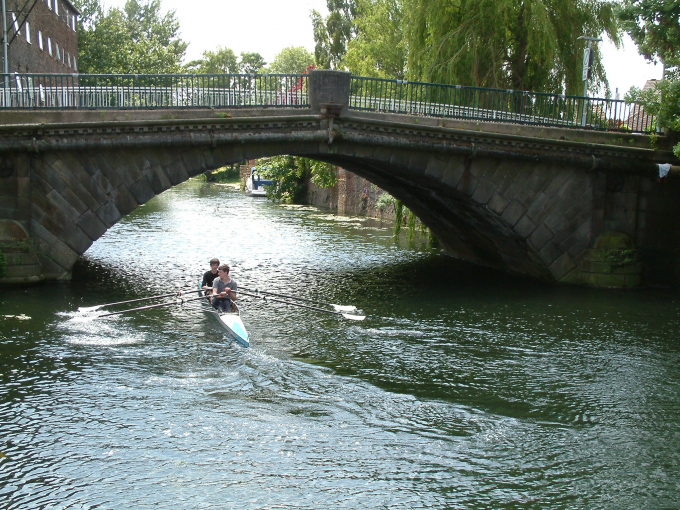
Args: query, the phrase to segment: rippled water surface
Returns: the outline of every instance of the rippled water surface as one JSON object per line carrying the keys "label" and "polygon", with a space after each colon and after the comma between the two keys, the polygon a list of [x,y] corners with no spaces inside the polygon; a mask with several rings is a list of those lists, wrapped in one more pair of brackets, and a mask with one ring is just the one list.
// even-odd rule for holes
{"label": "rippled water surface", "polygon": [[[30,320],[0,317],[0,509],[101,509],[442,508],[455,509],[680,509],[680,295],[664,290],[613,292],[545,286],[462,264],[430,250],[394,246],[389,225],[333,215],[317,208],[277,206],[225,187],[192,182],[170,190],[128,216],[91,247],[75,270],[73,282],[18,289],[0,289],[0,316],[25,314]],[[356,306],[369,317],[363,323],[243,296],[239,299],[252,347],[246,350],[226,340],[209,317],[188,304],[92,321],[77,308],[160,293],[198,280],[213,255],[231,264],[239,285]]]}

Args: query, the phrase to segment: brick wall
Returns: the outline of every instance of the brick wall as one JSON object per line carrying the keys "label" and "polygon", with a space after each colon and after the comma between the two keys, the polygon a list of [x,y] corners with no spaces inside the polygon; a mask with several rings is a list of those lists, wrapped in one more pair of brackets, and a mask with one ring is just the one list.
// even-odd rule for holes
{"label": "brick wall", "polygon": [[15,36],[15,27],[19,27],[19,32],[8,48],[9,71],[21,73],[76,73],[78,49],[77,32],[77,23],[74,18],[77,12],[70,2],[62,0],[38,0],[27,18],[28,28],[20,23],[26,16],[20,11],[24,6],[27,12],[33,3],[26,4],[25,0],[6,0],[9,41]]}
{"label": "brick wall", "polygon": [[308,184],[307,204],[328,207],[332,210],[337,210],[340,214],[364,216],[385,220],[393,220],[395,216],[394,204],[390,204],[379,209],[378,202],[381,196],[386,192],[369,181],[341,167],[336,167],[337,183],[334,188],[319,188],[310,180]]}

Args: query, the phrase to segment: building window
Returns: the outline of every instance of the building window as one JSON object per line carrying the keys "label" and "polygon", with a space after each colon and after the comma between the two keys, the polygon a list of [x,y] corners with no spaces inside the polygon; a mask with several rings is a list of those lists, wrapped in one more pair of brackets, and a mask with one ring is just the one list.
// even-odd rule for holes
{"label": "building window", "polygon": [[54,0],[54,8],[55,14],[59,15],[59,5],[57,0]]}
{"label": "building window", "polygon": [[47,42],[48,52],[51,57],[53,55],[51,38],[49,36],[47,39]]}
{"label": "building window", "polygon": [[73,58],[73,67],[74,71],[78,72],[77,71],[77,63],[75,55]]}
{"label": "building window", "polygon": [[25,25],[25,33],[26,41],[30,44],[32,44],[31,39],[30,25],[28,21],[26,21],[24,27]]}
{"label": "building window", "polygon": [[46,0],[47,7],[51,10],[52,8],[52,0]]}
{"label": "building window", "polygon": [[78,16],[74,15],[72,17],[72,28],[74,32],[78,29],[76,27],[77,23],[77,17]]}
{"label": "building window", "polygon": [[39,49],[44,51],[43,41],[42,32],[40,31],[38,31],[38,43]]}
{"label": "building window", "polygon": [[13,26],[15,31],[15,33],[19,34],[19,28],[16,15],[15,13],[12,13]]}
{"label": "building window", "polygon": [[59,60],[61,59],[60,50],[58,44],[59,43],[55,43],[56,52],[55,50],[56,55],[56,59]]}
{"label": "building window", "polygon": [[71,56],[69,52],[67,55],[67,62],[68,68],[70,68],[72,67],[71,62]]}

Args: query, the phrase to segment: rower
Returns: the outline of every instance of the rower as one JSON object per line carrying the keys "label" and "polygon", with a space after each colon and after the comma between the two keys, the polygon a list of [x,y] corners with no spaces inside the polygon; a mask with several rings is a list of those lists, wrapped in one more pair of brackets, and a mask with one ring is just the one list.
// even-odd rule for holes
{"label": "rower", "polygon": [[214,307],[223,312],[231,312],[231,301],[236,299],[237,282],[229,276],[230,267],[226,264],[221,264],[218,269],[218,278],[215,278],[213,282],[212,295],[213,296],[212,303]]}
{"label": "rower", "polygon": [[[212,289],[213,282],[218,276],[218,268],[220,264],[219,260],[216,258],[210,259],[210,270],[205,273],[202,280],[201,288],[209,291]],[[210,292],[205,292],[207,294]]]}

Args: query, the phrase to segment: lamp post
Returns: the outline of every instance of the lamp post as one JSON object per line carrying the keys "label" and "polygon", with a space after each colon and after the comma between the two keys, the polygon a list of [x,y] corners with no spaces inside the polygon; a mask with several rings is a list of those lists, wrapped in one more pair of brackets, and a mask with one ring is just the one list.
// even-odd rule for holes
{"label": "lamp post", "polygon": [[4,88],[4,105],[7,105],[9,97],[8,90],[9,86],[8,55],[7,26],[6,0],[1,0],[2,18],[2,38],[3,64],[2,68]]}
{"label": "lamp post", "polygon": [[582,80],[584,81],[583,104],[581,125],[585,127],[586,119],[586,101],[588,86],[588,82],[591,73],[590,70],[594,60],[594,50],[592,47],[592,41],[601,42],[601,38],[588,37],[584,36],[579,36],[576,40],[584,40],[588,41],[587,47],[584,49],[583,60]]}

